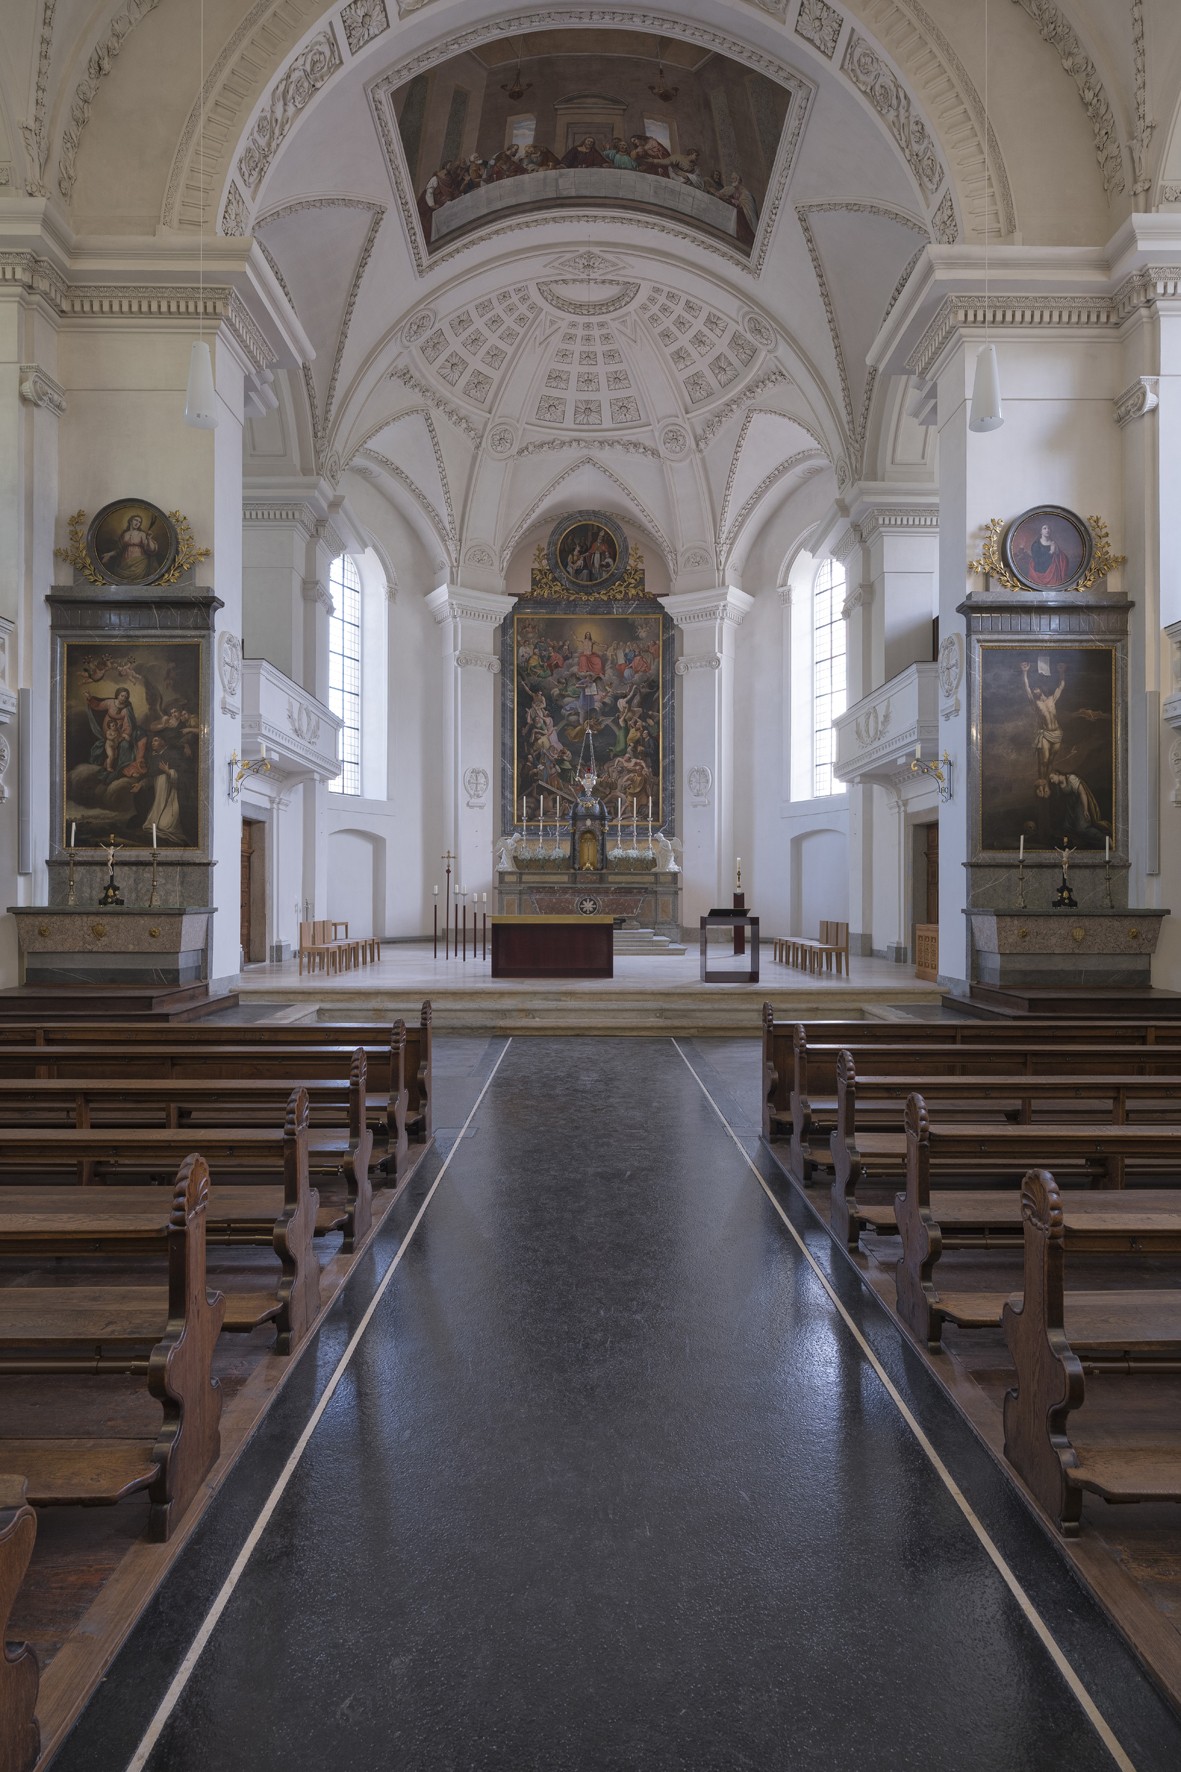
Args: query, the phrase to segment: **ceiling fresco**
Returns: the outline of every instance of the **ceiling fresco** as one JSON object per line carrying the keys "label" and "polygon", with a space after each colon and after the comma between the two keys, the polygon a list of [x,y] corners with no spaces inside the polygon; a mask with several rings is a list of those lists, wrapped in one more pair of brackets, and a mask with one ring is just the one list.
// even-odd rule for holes
{"label": "ceiling fresco", "polygon": [[703,45],[626,30],[541,30],[469,48],[383,91],[400,165],[396,168],[411,198],[420,251],[428,257],[487,223],[570,206],[636,210],[673,219],[748,258],[752,256],[784,144],[785,126],[801,95],[764,74]]}

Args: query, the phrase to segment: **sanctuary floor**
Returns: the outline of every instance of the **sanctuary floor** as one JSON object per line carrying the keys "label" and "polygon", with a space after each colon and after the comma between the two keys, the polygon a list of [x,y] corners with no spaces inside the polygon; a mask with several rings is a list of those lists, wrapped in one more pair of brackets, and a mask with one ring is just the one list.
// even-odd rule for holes
{"label": "sanctuary floor", "polygon": [[436,1029],[512,1033],[728,1034],[748,1037],[758,1029],[762,1002],[770,998],[780,1019],[794,1014],[844,1016],[934,1011],[943,996],[939,986],[916,979],[911,968],[873,957],[853,957],[850,977],[810,976],[772,961],[770,943],[763,942],[759,983],[700,983],[698,950],[655,956],[615,955],[613,980],[492,980],[487,959],[435,956],[430,942],[385,944],[379,963],[334,976],[299,974],[297,960],[248,966],[233,983],[245,1005],[288,1005],[292,1019],[320,1010],[323,1017],[372,1013],[383,1019],[398,1015],[415,1022],[424,997],[432,1001]]}
{"label": "sanctuary floor", "polygon": [[752,1047],[684,1039],[445,1039],[439,1042],[435,1151],[426,1158],[60,1752],[53,1772],[470,1769],[558,1772],[895,1768],[1174,1768],[1181,1763],[1181,1724],[905,1339],[759,1145]]}

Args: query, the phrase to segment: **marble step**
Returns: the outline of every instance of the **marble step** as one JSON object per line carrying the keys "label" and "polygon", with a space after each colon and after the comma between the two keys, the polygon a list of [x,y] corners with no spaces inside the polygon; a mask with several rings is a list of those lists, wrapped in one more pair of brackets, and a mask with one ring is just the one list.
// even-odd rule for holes
{"label": "marble step", "polygon": [[615,929],[613,946],[615,955],[639,955],[646,956],[669,955],[683,955],[687,951],[684,945],[674,942],[669,938],[658,934],[651,929],[624,927]]}

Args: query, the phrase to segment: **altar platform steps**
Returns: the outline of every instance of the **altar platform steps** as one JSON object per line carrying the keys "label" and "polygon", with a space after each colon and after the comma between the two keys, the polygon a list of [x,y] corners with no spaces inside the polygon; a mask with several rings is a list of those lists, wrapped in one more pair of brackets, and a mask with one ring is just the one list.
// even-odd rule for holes
{"label": "altar platform steps", "polygon": [[625,927],[614,930],[613,950],[616,956],[628,955],[651,956],[681,956],[687,952],[686,946],[661,935],[650,929]]}
{"label": "altar platform steps", "polygon": [[235,1009],[240,1001],[236,990],[212,995],[206,983],[157,987],[134,985],[76,983],[67,985],[23,985],[0,990],[0,1023],[134,1021],[169,1025],[189,1022]]}
{"label": "altar platform steps", "polygon": [[1181,992],[1129,987],[1097,988],[1093,986],[995,986],[972,984],[968,998],[944,995],[943,1006],[980,1019],[1019,1019],[1023,1017],[1060,1017],[1065,1020],[1109,1021],[1115,1023],[1124,1020],[1159,1021],[1181,1017]]}
{"label": "altar platform steps", "polygon": [[939,986],[915,979],[908,970],[874,957],[853,958],[851,978],[791,976],[767,962],[760,983],[701,984],[696,952],[616,956],[613,979],[560,981],[492,980],[486,960],[434,957],[430,943],[384,943],[380,961],[364,970],[331,977],[299,975],[295,961],[251,965],[235,982],[244,1009],[254,1015],[271,1005],[275,1018],[353,1019],[387,1025],[395,1016],[417,1023],[422,1000],[430,998],[439,1031],[479,1034],[650,1035],[760,1037],[762,1002],[771,1000],[777,1019],[944,1017]]}

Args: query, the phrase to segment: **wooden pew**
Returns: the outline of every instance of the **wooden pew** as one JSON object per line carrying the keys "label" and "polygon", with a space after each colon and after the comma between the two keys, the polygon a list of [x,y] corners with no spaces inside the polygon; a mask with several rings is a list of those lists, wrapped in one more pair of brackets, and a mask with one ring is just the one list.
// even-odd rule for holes
{"label": "wooden pew", "polygon": [[1099,1404],[1072,1428],[1067,1421],[1082,1408],[1086,1393],[1083,1364],[1111,1375],[1165,1370],[1174,1376],[1181,1366],[1181,1290],[1064,1291],[1064,1264],[1071,1209],[1048,1171],[1026,1174],[1021,1191],[1024,1244],[1023,1295],[1004,1304],[1002,1325],[1018,1378],[1004,1398],[1004,1453],[1038,1502],[1066,1537],[1078,1535],[1084,1491],[1110,1502],[1181,1501],[1181,1438],[1174,1409],[1149,1414],[1138,1432],[1124,1421],[1106,1421]]}
{"label": "wooden pew", "polygon": [[[287,1080],[248,1078],[188,1078],[121,1081],[110,1078],[0,1079],[0,1150],[6,1130],[12,1127],[58,1129],[71,1125],[79,1130],[131,1130],[138,1126],[181,1131],[204,1139],[206,1131],[240,1129],[256,1124],[273,1124],[290,1099],[291,1086]],[[342,1178],[345,1198],[344,1251],[350,1253],[371,1229],[373,1134],[365,1119],[366,1063],[363,1048],[354,1050],[347,1086],[333,1080],[302,1079],[292,1085],[307,1094],[310,1109],[328,1123],[309,1123],[307,1141],[310,1171]],[[340,1226],[340,1211],[324,1204],[318,1228],[323,1231]],[[76,1178],[83,1184],[93,1181],[94,1160],[85,1159]],[[404,1139],[404,1129],[396,1125],[394,1133]]]}
{"label": "wooden pew", "polygon": [[[936,1075],[924,1064],[912,1064],[910,1076],[859,1075],[852,1053],[842,1049],[837,1059],[837,1108],[830,1146],[834,1179],[830,1220],[834,1235],[853,1248],[858,1240],[856,1194],[868,1167],[875,1181],[897,1183],[905,1180],[907,1141],[903,1123],[906,1100],[912,1092],[937,1105],[941,1121],[951,1115],[985,1122],[991,1118],[1026,1123],[1067,1118],[1128,1123],[1131,1109],[1137,1118],[1177,1120],[1181,1096],[1181,1074],[1137,1077],[1059,1073],[1040,1075]],[[1113,1154],[1108,1164],[1108,1185],[1123,1185],[1123,1159]],[[1062,1063],[1069,1066],[1073,1054],[1065,1053]]]}
{"label": "wooden pew", "polygon": [[[793,1028],[790,1084],[783,1084],[778,1062],[764,1065],[765,1125],[770,1125],[769,1142],[785,1136],[790,1140],[789,1168],[794,1178],[807,1183],[818,1165],[828,1167],[831,1162],[830,1138],[836,1123],[836,1065],[841,1050],[851,1050],[858,1061],[869,1051],[876,1075],[1047,1075],[1068,1067],[1072,1074],[1181,1075],[1181,1046],[1113,1044],[1109,1030],[1102,1041],[1064,1040],[1052,1045],[1018,1042],[1012,1036],[988,1043],[949,1044],[937,1038],[923,1043],[911,1039],[896,1045],[877,1041],[868,1050],[851,1041],[844,1047],[810,1041],[803,1023]],[[779,1106],[786,1092],[787,1108]]]}
{"label": "wooden pew", "polygon": [[[902,1251],[894,1273],[898,1316],[918,1341],[937,1351],[945,1319],[973,1328],[997,1323],[1002,1300],[993,1292],[940,1294],[934,1272],[945,1247],[1017,1247],[1023,1231],[1019,1175],[1050,1160],[1076,1171],[1087,1167],[1101,1181],[1110,1158],[1175,1160],[1181,1180],[1181,1129],[1170,1125],[1098,1123],[975,1125],[964,1121],[932,1125],[922,1096],[910,1095],[904,1112],[907,1143],[906,1187],[890,1206],[858,1205],[857,1218],[860,1224],[901,1235]],[[1161,1188],[1073,1188],[1066,1194],[1071,1241],[1092,1253],[1181,1254],[1181,1186]],[[931,1188],[932,1164],[964,1170],[967,1165],[1008,1182],[1009,1186]]]}
{"label": "wooden pew", "polygon": [[397,1021],[388,1036],[375,1043],[338,1044],[193,1041],[172,1029],[161,1033],[152,1043],[122,1042],[116,1034],[103,1039],[39,1045],[0,1045],[0,1078],[126,1078],[130,1071],[138,1078],[276,1079],[290,1087],[294,1078],[347,1079],[358,1044],[365,1054],[369,1087],[367,1115],[388,1141],[381,1166],[392,1167],[400,1179],[410,1164],[408,1154],[412,1126],[416,1143],[430,1141],[430,1066],[429,1033],[424,1056],[420,1028],[413,1091],[417,1106],[412,1114],[406,1057],[408,1040],[404,1022]]}
{"label": "wooden pew", "polygon": [[[131,1438],[89,1438],[68,1432],[56,1438],[22,1439],[0,1429],[0,1466],[25,1478],[34,1506],[109,1504],[146,1489],[150,1500],[150,1535],[166,1541],[219,1455],[221,1396],[210,1363],[225,1311],[224,1297],[206,1291],[205,1230],[210,1188],[205,1158],[191,1153],[179,1167],[168,1213],[161,1202],[150,1202],[168,1252],[167,1286],[0,1288],[0,1368],[6,1373],[86,1374],[105,1369],[145,1377],[150,1395],[162,1404],[163,1422],[152,1442]],[[9,1243],[22,1215],[21,1203],[0,1196],[0,1238]]]}
{"label": "wooden pew", "polygon": [[[306,1091],[291,1092],[283,1125],[275,1129],[202,1127],[199,1132],[146,1129],[9,1129],[0,1134],[0,1175],[16,1173],[24,1182],[39,1169],[77,1173],[78,1164],[96,1165],[101,1176],[115,1167],[144,1175],[175,1164],[197,1136],[208,1159],[226,1167],[281,1177],[281,1186],[249,1180],[239,1184],[219,1183],[212,1189],[203,1222],[207,1239],[238,1245],[273,1247],[282,1268],[273,1298],[231,1297],[230,1326],[248,1331],[262,1321],[276,1321],[276,1352],[291,1353],[305,1337],[320,1309],[319,1265],[313,1247],[319,1208],[319,1195],[310,1187],[307,1144],[308,1104]],[[157,1189],[150,1186],[64,1186],[45,1179],[40,1185],[0,1186],[0,1252],[51,1254],[66,1244],[104,1254],[163,1248]]]}
{"label": "wooden pew", "polygon": [[28,1568],[36,1536],[36,1515],[26,1500],[27,1484],[23,1476],[0,1475],[0,1670],[0,1772],[30,1772],[40,1755],[40,1733],[35,1714],[39,1685],[39,1670],[36,1656],[29,1646],[8,1641],[8,1628],[15,1599]]}
{"label": "wooden pew", "polygon": [[[240,1048],[278,1046],[294,1049],[301,1046],[354,1048],[359,1045],[366,1049],[370,1088],[381,1089],[391,1086],[384,1069],[391,1040],[377,1023],[320,1021],[294,1023],[192,1023],[180,1028],[160,1028],[147,1024],[26,1023],[0,1025],[0,1055],[6,1046],[78,1045],[114,1038],[120,1047],[169,1045],[180,1039],[193,1051],[210,1045]],[[433,1012],[429,1000],[422,1004],[419,1024],[407,1027],[405,1055],[405,1083],[408,1093],[406,1127],[410,1142],[426,1144],[431,1137],[431,1087]]]}

